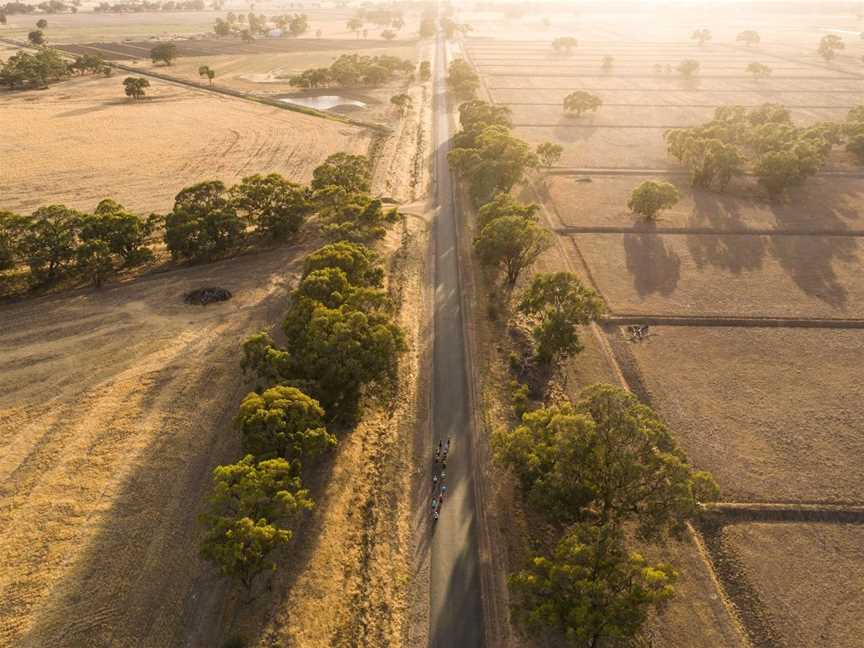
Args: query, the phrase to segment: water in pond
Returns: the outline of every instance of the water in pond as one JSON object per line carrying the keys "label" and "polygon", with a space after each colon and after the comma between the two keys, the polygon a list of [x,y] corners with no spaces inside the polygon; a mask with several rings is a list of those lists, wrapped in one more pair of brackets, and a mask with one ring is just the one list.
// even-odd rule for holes
{"label": "water in pond", "polygon": [[320,110],[327,110],[339,106],[367,107],[367,104],[363,102],[336,95],[321,95],[323,96],[281,98],[282,102],[303,106]]}

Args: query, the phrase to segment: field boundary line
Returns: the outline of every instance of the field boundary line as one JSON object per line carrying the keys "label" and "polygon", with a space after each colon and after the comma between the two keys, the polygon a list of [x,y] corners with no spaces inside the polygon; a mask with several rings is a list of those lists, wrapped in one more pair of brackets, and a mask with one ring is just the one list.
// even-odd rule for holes
{"label": "field boundary line", "polygon": [[718,517],[725,523],[763,522],[770,523],[819,523],[842,524],[864,524],[864,505],[818,504],[801,503],[745,502],[715,502],[704,506],[705,515]]}
{"label": "field boundary line", "polygon": [[[674,176],[689,176],[691,172],[682,168],[667,168],[663,169],[623,167],[619,168],[609,167],[554,167],[547,171],[548,175],[563,176]],[[827,170],[819,172],[813,177],[864,178],[864,171]],[[739,176],[748,177],[757,177],[751,172],[744,172]]]}
{"label": "field boundary line", "polygon": [[758,316],[725,316],[721,315],[687,316],[617,313],[613,313],[604,319],[603,323],[612,326],[635,325],[707,327],[744,328],[797,328],[820,329],[864,329],[864,319],[846,318],[813,318],[801,317],[797,318]]}
{"label": "field boundary line", "polygon": [[820,229],[800,230],[781,230],[766,228],[745,228],[725,230],[706,227],[686,227],[682,228],[668,227],[637,227],[595,226],[565,226],[554,229],[555,233],[564,236],[572,236],[582,234],[613,234],[636,235],[652,234],[659,235],[689,235],[712,236],[806,236],[829,237],[864,237],[864,230],[824,230]]}

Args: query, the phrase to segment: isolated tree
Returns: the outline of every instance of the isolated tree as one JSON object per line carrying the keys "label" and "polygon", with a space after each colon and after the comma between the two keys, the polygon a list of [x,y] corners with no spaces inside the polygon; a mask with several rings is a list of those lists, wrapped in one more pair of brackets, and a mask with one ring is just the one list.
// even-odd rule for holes
{"label": "isolated tree", "polygon": [[602,300],[596,292],[584,286],[574,274],[566,272],[540,273],[534,276],[530,285],[520,299],[518,309],[534,323],[533,334],[538,357],[542,363],[557,361],[580,352],[583,348],[578,338],[577,327],[585,325],[595,320],[606,311]]}
{"label": "isolated tree", "polygon": [[515,284],[522,270],[533,264],[540,255],[552,245],[552,235],[532,220],[516,216],[505,216],[491,221],[483,228],[474,243],[475,248],[482,263],[488,266],[499,267],[504,270],[507,284],[511,286]]}
{"label": "isolated tree", "polygon": [[305,188],[284,178],[278,174],[274,173],[265,176],[260,174],[246,177],[231,189],[231,198],[235,207],[245,214],[248,221],[256,226],[259,231],[276,240],[282,241],[287,240],[297,234],[307,218],[316,208],[307,195]]}
{"label": "isolated tree", "polygon": [[736,38],[736,41],[740,42],[744,42],[747,46],[758,45],[761,39],[759,33],[753,30],[746,30],[739,33]]}
{"label": "isolated tree", "polygon": [[213,85],[213,80],[216,76],[216,72],[206,65],[203,65],[198,67],[198,73],[200,77],[205,77],[208,79],[209,85]]}
{"label": "isolated tree", "polygon": [[676,204],[680,196],[675,186],[668,182],[648,180],[641,183],[633,190],[626,206],[634,212],[644,216],[649,220],[654,220],[661,210],[670,208]]}
{"label": "isolated tree", "polygon": [[543,142],[537,146],[536,153],[541,165],[545,168],[549,169],[557,164],[560,160],[563,154],[563,146],[550,142]]}
{"label": "isolated tree", "polygon": [[326,430],[324,423],[324,411],[318,402],[295,387],[275,386],[259,394],[253,392],[247,395],[241,403],[236,422],[241,434],[243,453],[255,456],[257,460],[280,457],[290,461],[314,457],[335,446],[336,438]]}
{"label": "isolated tree", "polygon": [[515,184],[523,179],[527,170],[536,167],[539,162],[527,143],[511,135],[508,129],[500,126],[490,126],[485,128],[477,135],[474,148],[453,148],[448,155],[449,162],[469,183],[471,195],[477,205],[485,203],[499,191],[509,192]]}
{"label": "isolated tree", "polygon": [[36,27],[41,30],[43,30],[47,28],[48,24],[47,20],[43,18],[44,19],[39,19],[36,23]]}
{"label": "isolated tree", "polygon": [[64,273],[74,259],[78,241],[78,233],[81,213],[61,205],[51,205],[37,209],[31,216],[21,237],[20,244],[21,255],[29,266],[32,278],[38,283],[45,283],[54,281]]}
{"label": "isolated tree", "polygon": [[154,65],[162,61],[165,65],[170,66],[177,57],[177,46],[173,43],[168,42],[164,43],[161,43],[152,48],[150,54],[151,59]]}
{"label": "isolated tree", "polygon": [[669,564],[650,565],[639,553],[626,551],[622,532],[614,527],[580,524],[569,529],[549,557],[542,556],[534,557],[528,568],[511,576],[509,583],[515,599],[513,610],[515,620],[530,631],[543,634],[552,629],[565,637],[567,645],[580,648],[597,648],[601,646],[624,645],[635,637],[646,620],[651,609],[661,610],[673,596],[677,574]]}
{"label": "isolated tree", "polygon": [[580,117],[583,113],[596,111],[602,104],[602,100],[598,97],[586,91],[578,90],[566,96],[563,101],[564,112]]}
{"label": "isolated tree", "polygon": [[212,493],[208,500],[207,510],[200,518],[206,530],[201,547],[202,556],[218,567],[223,575],[238,578],[247,590],[251,589],[255,577],[267,570],[276,570],[276,564],[268,557],[279,546],[288,542],[293,534],[286,526],[303,513],[313,507],[313,502],[288,462],[283,459],[274,459],[257,463],[250,454],[239,462],[214,468]]}
{"label": "isolated tree", "polygon": [[141,77],[128,77],[123,80],[124,91],[126,95],[134,100],[138,100],[144,98],[146,94],[145,88],[151,87],[148,79]]}
{"label": "isolated tree", "polygon": [[834,34],[829,34],[822,37],[817,52],[826,62],[832,61],[835,57],[837,51],[845,49],[845,45],[841,38]]}
{"label": "isolated tree", "polygon": [[352,17],[346,24],[348,31],[355,33],[358,39],[359,39],[361,31],[363,27],[363,21],[357,17]]}
{"label": "isolated tree", "polygon": [[614,386],[598,384],[584,389],[578,403],[537,409],[523,415],[521,424],[512,429],[499,432],[493,440],[496,456],[513,471],[529,500],[549,517],[563,523],[587,521],[618,526],[633,523],[637,537],[647,541],[662,540],[666,533],[681,538],[688,520],[698,515],[701,503],[715,500],[718,496],[717,486],[707,473],[692,470],[685,455],[676,445],[666,426],[650,408],[640,403],[630,392]]}
{"label": "isolated tree", "polygon": [[40,46],[44,44],[45,40],[44,34],[41,30],[37,29],[38,30],[33,30],[28,33],[28,41],[34,46]]}
{"label": "isolated tree", "polygon": [[540,206],[535,203],[523,203],[515,199],[508,192],[498,192],[492,200],[478,209],[478,230],[482,230],[485,226],[494,220],[500,218],[507,216],[514,216],[531,220],[536,221]]}
{"label": "isolated tree", "polygon": [[393,96],[390,101],[398,110],[400,114],[404,116],[410,109],[413,103],[413,101],[410,95],[402,93]]}
{"label": "isolated tree", "polygon": [[608,71],[611,70],[614,64],[614,59],[611,55],[607,55],[603,57],[601,66],[604,71]]}
{"label": "isolated tree", "polygon": [[217,18],[214,23],[213,30],[216,36],[222,37],[229,36],[232,31],[232,27],[230,23],[222,19]]}
{"label": "isolated tree", "polygon": [[341,152],[331,155],[319,166],[313,172],[313,178],[311,184],[312,190],[320,190],[330,186],[336,186],[347,192],[368,192],[371,188],[371,167],[368,158],[362,155],[356,155]]}
{"label": "isolated tree", "polygon": [[691,59],[684,59],[676,68],[676,69],[680,75],[686,79],[692,78],[698,74],[701,66],[698,61]]}
{"label": "isolated tree", "polygon": [[578,43],[577,39],[570,37],[560,37],[553,40],[552,46],[555,51],[560,53],[571,54],[573,48],[577,47]]}
{"label": "isolated tree", "polygon": [[236,247],[242,239],[244,232],[244,225],[238,216],[235,208],[227,193],[225,186],[221,181],[206,181],[184,189],[176,195],[174,209],[165,218],[165,242],[173,258],[202,259],[209,260]]}
{"label": "isolated tree", "polygon": [[381,35],[382,38],[388,41],[394,40],[397,36],[397,35],[394,31],[387,29],[382,32]]}
{"label": "isolated tree", "polygon": [[696,29],[691,35],[691,39],[697,41],[700,46],[704,45],[704,44],[712,39],[712,35],[709,29]]}
{"label": "isolated tree", "polygon": [[450,89],[456,98],[466,100],[474,97],[478,88],[480,87],[480,80],[471,65],[462,59],[454,59],[450,64],[448,68],[447,84]]}
{"label": "isolated tree", "polygon": [[756,80],[768,78],[772,74],[772,69],[767,65],[757,62],[752,62],[747,67],[747,72],[753,75]]}

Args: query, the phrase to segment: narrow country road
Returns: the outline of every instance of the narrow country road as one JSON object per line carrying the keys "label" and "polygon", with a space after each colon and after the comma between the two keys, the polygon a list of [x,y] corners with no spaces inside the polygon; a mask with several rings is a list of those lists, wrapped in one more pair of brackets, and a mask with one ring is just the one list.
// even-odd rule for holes
{"label": "narrow country road", "polygon": [[[446,92],[446,44],[439,34],[437,45],[434,92],[434,144],[435,148],[436,212],[434,229],[435,251],[435,270],[432,417],[433,445],[451,438],[451,450],[447,460],[446,477],[447,492],[439,520],[431,526],[431,574],[430,645],[434,648],[472,648],[483,646],[483,615],[481,603],[470,428],[471,422],[467,389],[466,353],[457,262],[456,223],[453,187],[447,160],[451,128]],[[431,475],[427,475],[430,512],[433,493]]]}

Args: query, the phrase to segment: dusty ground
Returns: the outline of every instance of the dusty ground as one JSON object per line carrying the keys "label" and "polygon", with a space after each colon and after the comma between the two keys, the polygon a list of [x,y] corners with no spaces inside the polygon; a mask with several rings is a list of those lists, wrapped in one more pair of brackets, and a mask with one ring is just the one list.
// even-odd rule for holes
{"label": "dusty ground", "polygon": [[366,153],[370,142],[369,131],[292,112],[152,80],[147,99],[134,103],[123,95],[122,74],[109,78],[78,78],[40,90],[12,93],[0,92],[0,109],[4,116],[4,172],[0,182],[1,207],[26,213],[44,204],[63,203],[75,208],[90,209],[108,195],[133,210],[144,213],[169,210],[176,192],[202,180],[220,179],[230,184],[255,173],[278,172],[297,181],[308,181],[313,168],[332,151]]}
{"label": "dusty ground", "polygon": [[748,584],[765,628],[776,638],[776,645],[799,648],[821,645],[839,648],[852,648],[860,645],[864,627],[860,584],[864,578],[864,567],[861,562],[862,530],[860,525],[823,523],[803,524],[788,523],[780,524],[750,523],[726,525],[722,531],[722,544],[738,567],[737,577]]}

